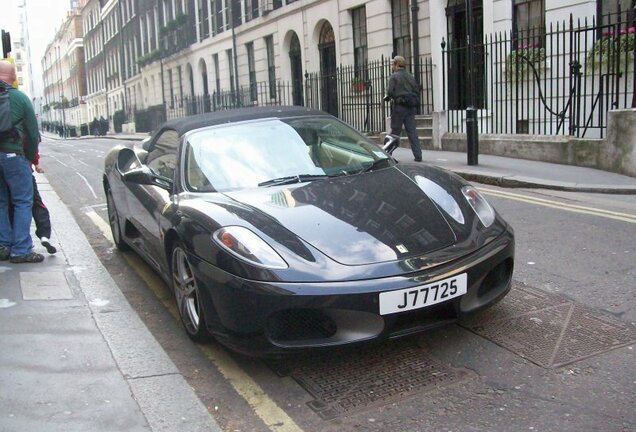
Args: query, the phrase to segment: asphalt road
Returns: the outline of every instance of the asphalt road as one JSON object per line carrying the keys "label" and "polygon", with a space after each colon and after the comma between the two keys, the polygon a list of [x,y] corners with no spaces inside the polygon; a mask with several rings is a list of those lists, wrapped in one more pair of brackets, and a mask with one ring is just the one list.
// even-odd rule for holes
{"label": "asphalt road", "polygon": [[277,364],[233,355],[217,344],[197,345],[188,340],[176,317],[170,289],[133,253],[116,252],[109,238],[102,183],[103,157],[119,141],[108,139],[66,141],[45,139],[41,146],[42,162],[48,181],[68,207],[99,256],[127,298],[225,431],[580,431],[636,431],[636,359],[633,347],[636,340],[636,196],[601,195],[499,188],[477,185],[515,230],[517,243],[513,293],[482,321],[458,324],[379,347],[350,349],[307,359],[294,359]]}

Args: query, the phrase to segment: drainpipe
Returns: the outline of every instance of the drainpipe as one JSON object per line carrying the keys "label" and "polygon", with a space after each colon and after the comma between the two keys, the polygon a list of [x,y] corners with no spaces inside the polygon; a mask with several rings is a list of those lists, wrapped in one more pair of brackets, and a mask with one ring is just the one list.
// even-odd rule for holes
{"label": "drainpipe", "polygon": [[412,27],[413,43],[413,54],[412,59],[414,66],[413,71],[416,78],[419,82],[420,77],[419,52],[419,28],[418,15],[419,7],[416,0],[411,0]]}

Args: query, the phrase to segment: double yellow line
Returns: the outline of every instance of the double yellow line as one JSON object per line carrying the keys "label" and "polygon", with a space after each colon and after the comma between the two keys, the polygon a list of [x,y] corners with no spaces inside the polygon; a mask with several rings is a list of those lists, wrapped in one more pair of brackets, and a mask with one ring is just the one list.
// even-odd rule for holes
{"label": "double yellow line", "polygon": [[629,223],[636,223],[636,215],[612,211],[591,207],[568,204],[557,201],[523,195],[511,192],[496,190],[485,188],[478,188],[480,192],[486,195],[494,196],[517,201],[533,204],[565,211],[602,217]]}
{"label": "double yellow line", "polygon": [[[266,393],[228,354],[224,349],[217,344],[197,345],[203,353],[215,366],[240,396],[247,402],[254,412],[267,426],[271,432],[302,432],[302,430]],[[166,290],[163,282],[135,253],[124,253],[122,255],[128,263],[145,282],[150,289],[166,308],[175,320],[181,321],[173,296]],[[109,241],[114,244],[109,226],[93,209],[84,212]]]}

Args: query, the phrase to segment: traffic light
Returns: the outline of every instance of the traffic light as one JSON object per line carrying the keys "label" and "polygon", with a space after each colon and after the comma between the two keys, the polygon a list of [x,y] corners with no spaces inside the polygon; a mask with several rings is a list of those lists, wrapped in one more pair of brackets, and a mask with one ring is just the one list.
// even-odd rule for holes
{"label": "traffic light", "polygon": [[2,29],[1,34],[2,54],[3,52],[2,58],[7,58],[9,53],[11,52],[11,42],[10,33],[3,30]]}

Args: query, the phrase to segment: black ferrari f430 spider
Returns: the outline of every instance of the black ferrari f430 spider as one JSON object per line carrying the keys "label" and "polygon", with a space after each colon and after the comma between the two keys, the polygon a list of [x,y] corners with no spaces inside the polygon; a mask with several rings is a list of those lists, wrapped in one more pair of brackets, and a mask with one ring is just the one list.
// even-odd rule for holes
{"label": "black ferrari f430 spider", "polygon": [[514,260],[514,231],[474,187],[455,174],[425,163],[398,162],[374,142],[329,114],[300,107],[245,108],[172,120],[159,127],[141,147],[116,146],[106,156],[103,180],[113,238],[119,250],[132,249],[153,266],[174,291],[180,316],[189,337],[200,342],[213,337],[231,349],[251,355],[271,355],[400,337],[442,325],[484,309],[500,300],[510,289]]}

